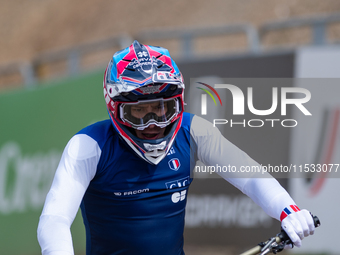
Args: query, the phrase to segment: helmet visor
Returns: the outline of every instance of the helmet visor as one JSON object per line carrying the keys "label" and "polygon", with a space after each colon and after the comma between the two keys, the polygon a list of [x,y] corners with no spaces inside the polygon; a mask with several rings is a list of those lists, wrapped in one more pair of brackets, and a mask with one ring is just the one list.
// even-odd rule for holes
{"label": "helmet visor", "polygon": [[149,125],[154,124],[160,127],[164,127],[170,124],[173,118],[178,114],[180,110],[179,105],[178,98],[165,99],[161,99],[151,100],[146,100],[140,101],[136,103],[122,103],[120,106],[120,114],[122,121],[129,123],[132,127],[137,129],[142,130],[149,126]]}

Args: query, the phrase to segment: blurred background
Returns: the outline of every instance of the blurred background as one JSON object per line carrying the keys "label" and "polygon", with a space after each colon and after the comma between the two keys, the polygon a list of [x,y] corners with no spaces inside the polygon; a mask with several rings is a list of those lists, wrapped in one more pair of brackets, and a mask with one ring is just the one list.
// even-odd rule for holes
{"label": "blurred background", "polygon": [[[88,124],[108,118],[102,92],[102,79],[105,68],[113,53],[128,46],[136,39],[145,44],[157,45],[168,48],[184,76],[187,88],[187,111],[195,112],[197,108],[190,92],[191,78],[213,84],[224,78],[261,78],[284,79],[292,86],[292,78],[334,79],[328,94],[320,97],[314,107],[313,122],[304,122],[296,129],[255,130],[223,129],[225,136],[258,161],[271,164],[310,163],[305,160],[314,157],[320,147],[330,150],[326,162],[340,163],[340,139],[337,135],[338,129],[339,90],[336,85],[340,69],[340,0],[318,0],[211,0],[163,1],[147,0],[141,1],[95,0],[0,0],[0,226],[0,239],[1,255],[32,255],[40,253],[36,232],[39,216],[62,152],[67,142],[75,133]],[[185,238],[186,254],[237,254],[276,234],[280,227],[278,222],[268,217],[246,197],[222,180],[199,178],[192,185],[188,202]],[[340,254],[330,243],[336,243],[336,216],[339,212],[337,202],[326,202],[335,195],[340,185],[335,177],[310,196],[311,178],[321,179],[319,176],[300,176],[300,178],[283,178],[279,180],[290,192],[299,205],[315,212],[321,219],[323,225],[310,242],[292,252],[300,254]],[[74,246],[77,255],[85,254],[85,236],[81,216],[78,215],[72,227]],[[321,119],[334,129],[328,131],[319,126]],[[322,146],[316,142],[311,144],[305,141],[320,141],[319,136],[325,140]],[[311,93],[320,95],[324,92],[324,88]],[[296,116],[292,109],[286,118]],[[285,82],[276,87],[288,86]],[[324,115],[330,116],[327,120],[322,119]]]}

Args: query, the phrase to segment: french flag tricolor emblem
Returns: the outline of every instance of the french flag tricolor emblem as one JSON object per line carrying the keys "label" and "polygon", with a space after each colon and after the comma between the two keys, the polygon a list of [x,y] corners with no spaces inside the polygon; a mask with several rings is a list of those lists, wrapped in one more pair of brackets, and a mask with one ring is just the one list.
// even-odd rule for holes
{"label": "french flag tricolor emblem", "polygon": [[297,212],[301,210],[295,205],[291,205],[288,207],[284,208],[284,209],[281,214],[280,218],[280,222],[281,221],[289,215],[294,212]]}
{"label": "french flag tricolor emblem", "polygon": [[171,170],[177,171],[180,167],[180,161],[176,158],[172,159],[168,162],[168,163]]}

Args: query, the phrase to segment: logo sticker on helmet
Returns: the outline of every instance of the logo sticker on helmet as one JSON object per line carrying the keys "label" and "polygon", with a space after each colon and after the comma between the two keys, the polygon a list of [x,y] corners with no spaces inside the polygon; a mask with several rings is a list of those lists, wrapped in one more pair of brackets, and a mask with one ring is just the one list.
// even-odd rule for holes
{"label": "logo sticker on helmet", "polygon": [[179,159],[175,158],[173,159],[171,159],[168,163],[169,166],[171,170],[177,171],[180,167],[181,165]]}
{"label": "logo sticker on helmet", "polygon": [[162,71],[163,72],[158,71],[157,73],[153,74],[153,78],[152,78],[154,82],[165,83],[170,83],[177,84],[181,82],[179,76],[177,76],[170,72],[166,72]]}
{"label": "logo sticker on helmet", "polygon": [[147,56],[149,55],[147,51],[140,51],[142,52],[138,52],[137,54],[139,58],[145,57],[149,57]]}
{"label": "logo sticker on helmet", "polygon": [[152,94],[156,92],[159,92],[160,88],[163,85],[156,85],[152,86],[140,87],[139,90],[140,90],[144,93],[142,94]]}

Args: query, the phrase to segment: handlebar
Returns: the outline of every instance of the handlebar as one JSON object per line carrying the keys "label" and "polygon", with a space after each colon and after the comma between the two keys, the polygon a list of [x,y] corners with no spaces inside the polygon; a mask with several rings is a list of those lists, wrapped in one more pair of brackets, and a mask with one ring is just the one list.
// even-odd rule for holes
{"label": "handlebar", "polygon": [[[282,229],[281,228],[281,232],[274,237],[270,238],[267,242],[262,242],[255,247],[239,255],[254,255],[258,254],[263,255],[267,254],[271,252],[275,254],[278,252],[282,251],[286,244],[292,244],[292,242],[286,232]],[[318,217],[312,215],[314,221],[314,225],[315,227],[319,227],[321,225],[320,221]]]}

